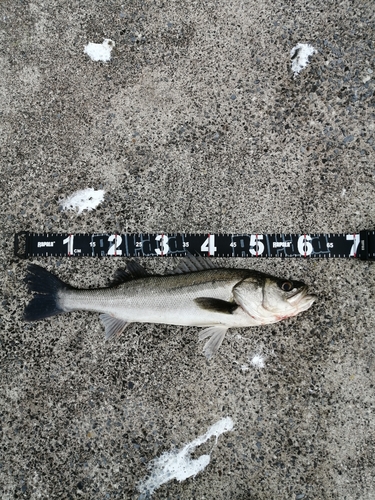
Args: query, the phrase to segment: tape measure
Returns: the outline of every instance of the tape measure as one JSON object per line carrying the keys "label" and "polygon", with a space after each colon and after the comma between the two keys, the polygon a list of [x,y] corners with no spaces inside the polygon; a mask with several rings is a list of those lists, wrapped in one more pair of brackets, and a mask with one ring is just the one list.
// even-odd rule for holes
{"label": "tape measure", "polygon": [[37,257],[151,257],[172,256],[183,256],[187,253],[212,257],[275,257],[288,258],[292,257],[307,258],[359,258],[363,260],[375,260],[375,231],[364,230],[359,233],[339,234],[192,234],[188,233],[120,234],[102,234],[34,233],[23,231],[15,234],[15,255],[20,258]]}

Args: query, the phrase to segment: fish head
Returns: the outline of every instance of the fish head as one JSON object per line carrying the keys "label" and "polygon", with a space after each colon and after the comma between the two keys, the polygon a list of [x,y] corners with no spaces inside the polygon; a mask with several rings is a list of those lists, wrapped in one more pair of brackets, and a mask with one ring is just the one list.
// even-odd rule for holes
{"label": "fish head", "polygon": [[308,287],[305,283],[298,281],[278,278],[261,273],[254,272],[254,274],[234,287],[233,292],[234,300],[238,304],[259,324],[264,324],[273,323],[296,315],[310,308],[317,296],[308,293]]}

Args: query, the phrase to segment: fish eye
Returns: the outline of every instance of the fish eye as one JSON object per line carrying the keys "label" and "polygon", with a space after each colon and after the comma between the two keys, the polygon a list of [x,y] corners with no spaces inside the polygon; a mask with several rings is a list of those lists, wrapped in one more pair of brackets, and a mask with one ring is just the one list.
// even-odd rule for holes
{"label": "fish eye", "polygon": [[288,292],[292,290],[293,288],[293,283],[289,281],[283,281],[285,282],[281,282],[279,286],[283,291]]}

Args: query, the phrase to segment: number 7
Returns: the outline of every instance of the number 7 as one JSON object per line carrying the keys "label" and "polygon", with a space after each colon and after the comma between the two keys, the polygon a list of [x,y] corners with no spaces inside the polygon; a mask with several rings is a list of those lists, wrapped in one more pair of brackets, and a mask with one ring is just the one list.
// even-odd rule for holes
{"label": "number 7", "polygon": [[349,256],[352,257],[356,257],[357,253],[357,249],[360,241],[360,234],[348,234],[350,235],[346,235],[346,240],[351,241],[349,240],[353,240],[353,244],[351,248]]}

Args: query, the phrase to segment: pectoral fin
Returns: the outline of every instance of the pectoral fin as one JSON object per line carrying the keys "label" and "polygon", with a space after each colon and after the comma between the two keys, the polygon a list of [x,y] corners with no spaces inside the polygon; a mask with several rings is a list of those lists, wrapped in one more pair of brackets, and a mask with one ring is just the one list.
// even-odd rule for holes
{"label": "pectoral fin", "polygon": [[106,340],[111,340],[114,336],[119,337],[129,323],[125,321],[114,317],[105,313],[100,315],[100,319],[105,327],[105,334]]}
{"label": "pectoral fin", "polygon": [[219,326],[213,326],[205,329],[200,332],[199,337],[199,341],[210,337],[204,346],[203,351],[205,355],[208,360],[212,358],[216,353],[221,345],[227,331],[227,327],[218,325]]}
{"label": "pectoral fin", "polygon": [[231,314],[237,309],[238,305],[234,302],[230,302],[219,299],[207,297],[200,297],[193,300],[198,304],[200,308],[205,309],[211,311],[227,314]]}

